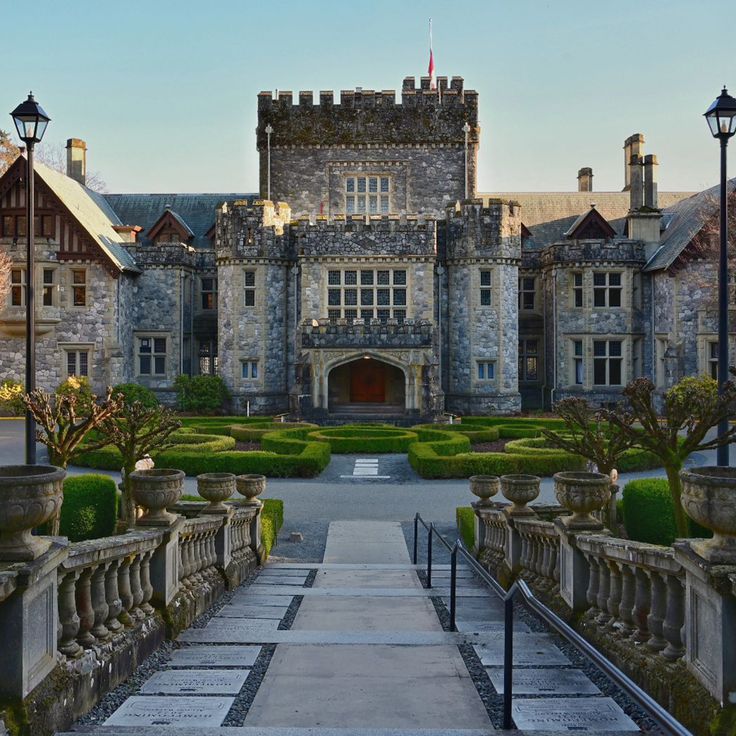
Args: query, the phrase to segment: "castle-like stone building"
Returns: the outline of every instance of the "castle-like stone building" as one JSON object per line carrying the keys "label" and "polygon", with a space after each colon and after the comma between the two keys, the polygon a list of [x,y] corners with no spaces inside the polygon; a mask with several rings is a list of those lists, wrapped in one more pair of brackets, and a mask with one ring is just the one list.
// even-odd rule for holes
{"label": "castle-like stone building", "polygon": [[[67,141],[68,174],[36,166],[37,340],[38,384],[52,389],[70,374],[87,375],[96,389],[122,382],[139,382],[173,402],[173,382],[178,374],[218,373],[231,388],[234,412],[298,412],[306,416],[355,415],[433,417],[445,412],[487,414],[549,407],[564,396],[585,395],[598,404],[617,401],[623,386],[634,376],[649,376],[663,389],[685,375],[714,372],[717,354],[712,245],[718,203],[712,192],[657,192],[657,157],[644,154],[644,137],[638,133],[625,141],[623,191],[592,192],[592,170],[580,168],[577,192],[480,194],[476,190],[479,126],[477,92],[465,89],[462,78],[440,78],[434,90],[426,79],[405,78],[399,101],[393,91],[344,90],[337,102],[331,93],[260,93],[256,137],[260,160],[260,191],[256,194],[100,194],[85,187],[86,145],[76,138]],[[22,376],[24,363],[25,263],[25,162],[19,158],[0,179],[0,246],[14,259],[10,291],[0,318],[0,378]]]}

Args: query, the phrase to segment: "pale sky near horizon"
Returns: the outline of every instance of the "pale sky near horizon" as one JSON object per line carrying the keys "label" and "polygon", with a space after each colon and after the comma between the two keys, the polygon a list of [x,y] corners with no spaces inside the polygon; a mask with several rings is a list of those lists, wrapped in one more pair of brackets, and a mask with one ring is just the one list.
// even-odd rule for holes
{"label": "pale sky near horizon", "polygon": [[[125,0],[38,0],[30,5],[8,0],[2,5],[3,71],[0,100],[8,114],[31,89],[52,119],[44,142],[61,147],[68,136],[87,140],[89,169],[100,172],[110,192],[248,192],[257,191],[256,96],[263,89],[309,90],[366,88],[400,90],[403,76],[427,74],[429,16],[433,18],[436,74],[464,76],[466,87],[479,91],[481,132],[479,191],[575,191],[577,169],[592,165],[595,190],[620,190],[623,185],[623,140],[635,131],[646,134],[647,152],[659,155],[661,190],[698,190],[718,182],[718,143],[710,137],[702,114],[726,83],[736,97],[736,65],[733,42],[736,14],[734,0],[556,0],[438,2],[434,0],[375,0],[363,4],[325,0],[282,0],[276,4],[236,0]],[[736,175],[736,142],[730,144],[730,176]],[[12,119],[0,116],[0,128],[12,129]],[[27,41],[30,16],[32,42]]]}

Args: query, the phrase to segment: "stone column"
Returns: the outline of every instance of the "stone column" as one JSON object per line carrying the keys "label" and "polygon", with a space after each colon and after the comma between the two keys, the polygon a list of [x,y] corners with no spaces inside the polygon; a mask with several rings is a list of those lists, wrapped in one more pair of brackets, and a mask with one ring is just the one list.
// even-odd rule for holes
{"label": "stone column", "polygon": [[555,522],[560,541],[559,551],[560,557],[560,596],[574,612],[586,611],[590,607],[587,597],[589,582],[589,568],[588,563],[581,551],[577,548],[576,539],[581,534],[588,535],[594,533],[601,536],[610,536],[609,532],[601,532],[599,528],[593,528],[589,530],[576,528],[573,532],[558,518]]}
{"label": "stone column", "polygon": [[675,557],[685,570],[685,660],[688,668],[720,704],[731,704],[736,701],[736,595],[731,582],[736,571],[736,566],[714,564],[701,557],[687,541],[675,542]]}
{"label": "stone column", "polygon": [[[226,570],[232,559],[232,519],[236,509],[229,505],[224,511],[220,512],[222,516],[222,523],[216,534],[215,543],[216,564],[222,571]],[[204,513],[215,513],[213,512],[201,512]]]}
{"label": "stone column", "polygon": [[44,554],[32,561],[20,564],[13,570],[15,589],[0,605],[0,641],[3,653],[0,659],[0,698],[12,699],[25,698],[49,673],[56,665],[57,633],[59,621],[57,587],[58,568],[68,555],[68,545],[55,540]]}

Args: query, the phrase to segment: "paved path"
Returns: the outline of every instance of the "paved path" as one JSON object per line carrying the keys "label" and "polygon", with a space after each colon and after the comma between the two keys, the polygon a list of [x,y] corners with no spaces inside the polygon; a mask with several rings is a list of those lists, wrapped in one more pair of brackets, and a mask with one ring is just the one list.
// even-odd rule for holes
{"label": "paved path", "polygon": [[[432,590],[423,587],[411,562],[399,523],[339,521],[330,524],[323,563],[279,563],[267,565],[252,585],[241,589],[205,626],[183,632],[168,669],[157,672],[93,733],[144,736],[388,736],[487,736],[495,730],[460,649],[470,650],[482,673],[484,668],[498,693],[502,693],[503,611],[499,601],[480,585],[468,568],[458,571],[458,633],[444,632],[430,596],[439,596],[448,604],[450,571],[447,565],[436,565]],[[612,698],[604,697],[585,673],[573,666],[551,635],[531,631],[523,621],[517,621],[515,633],[514,718],[519,732],[538,735],[569,733],[640,733]],[[232,718],[254,664],[270,646],[273,655],[245,717]],[[280,630],[278,625],[297,595],[302,600],[290,629]]]}

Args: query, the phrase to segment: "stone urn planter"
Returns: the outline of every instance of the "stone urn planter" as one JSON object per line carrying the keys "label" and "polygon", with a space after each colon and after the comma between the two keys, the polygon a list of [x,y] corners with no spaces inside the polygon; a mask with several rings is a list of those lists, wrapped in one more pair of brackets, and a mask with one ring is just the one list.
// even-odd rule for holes
{"label": "stone urn planter", "polygon": [[482,507],[492,505],[491,498],[497,494],[499,490],[499,477],[491,475],[476,475],[469,478],[470,488],[471,492],[480,499],[476,505]]}
{"label": "stone urn planter", "polygon": [[561,521],[569,528],[602,528],[603,524],[590,513],[603,509],[609,501],[611,496],[611,481],[609,476],[602,473],[580,471],[558,472],[553,476],[555,493],[558,502],[573,513],[570,517],[562,517]]}
{"label": "stone urn planter", "polygon": [[50,465],[18,466],[0,466],[0,562],[11,561],[32,561],[48,551],[52,539],[32,535],[32,529],[46,523],[58,513],[63,500],[63,491],[62,484],[66,473],[63,469]]}
{"label": "stone urn planter", "polygon": [[540,492],[540,485],[541,479],[537,476],[525,474],[508,474],[500,477],[500,486],[502,495],[508,500],[512,502],[510,513],[514,515],[534,515],[535,513],[527,504],[536,499]]}
{"label": "stone urn planter", "polygon": [[244,474],[236,476],[236,488],[238,493],[246,498],[245,505],[252,505],[259,506],[263,503],[256,497],[262,494],[266,487],[266,476],[257,474]]}
{"label": "stone urn planter", "polygon": [[145,513],[139,521],[144,524],[169,526],[176,520],[177,516],[165,510],[178,502],[182,494],[185,474],[182,470],[160,468],[133,471],[130,475],[132,494],[136,503],[145,509]]}
{"label": "stone urn planter", "polygon": [[713,531],[712,539],[692,541],[691,545],[704,559],[716,564],[736,564],[736,468],[729,467],[708,466],[681,470],[680,475],[682,483],[681,503],[688,516],[704,527]]}
{"label": "stone urn planter", "polygon": [[205,473],[197,476],[197,487],[198,493],[201,497],[210,502],[208,506],[202,510],[206,513],[222,513],[226,512],[228,508],[223,502],[230,498],[235,492],[236,488],[235,475],[230,473]]}

